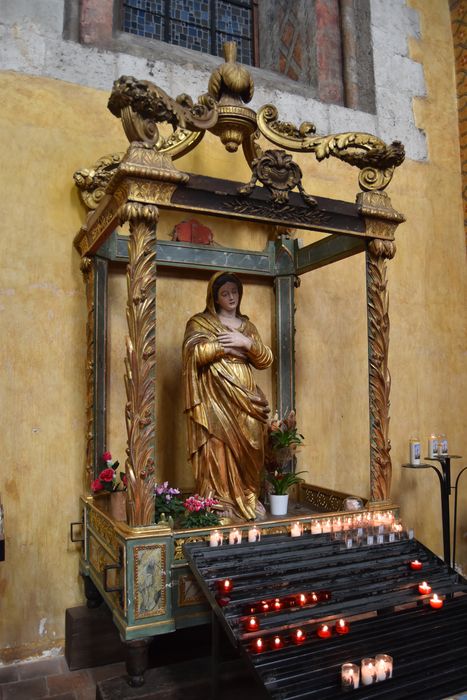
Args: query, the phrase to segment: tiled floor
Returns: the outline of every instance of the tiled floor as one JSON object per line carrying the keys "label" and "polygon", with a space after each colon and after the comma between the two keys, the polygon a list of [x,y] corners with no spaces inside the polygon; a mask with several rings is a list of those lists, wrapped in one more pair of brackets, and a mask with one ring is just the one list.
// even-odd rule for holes
{"label": "tiled floor", "polygon": [[[96,700],[96,683],[106,681],[100,686],[101,698],[105,700],[120,700],[124,698],[139,700],[206,700],[209,696],[209,659],[156,669],[152,669],[147,672],[147,683],[144,688],[131,689],[122,680],[125,675],[125,664],[118,663],[70,672],[64,657],[56,657],[45,660],[40,660],[0,667],[0,700],[41,700],[47,698],[58,700]],[[256,690],[249,677],[234,671],[223,682],[220,689],[220,696],[225,700],[236,700],[242,696],[252,700],[263,697],[262,692]],[[467,700],[467,693],[447,698],[444,700]],[[183,672],[178,673],[183,665]]]}
{"label": "tiled floor", "polygon": [[125,675],[125,663],[119,663],[76,671],[69,671],[65,658],[60,656],[44,660],[40,660],[0,667],[0,700],[40,700],[44,698],[53,698],[57,700],[95,700],[96,694],[96,683],[102,680]]}

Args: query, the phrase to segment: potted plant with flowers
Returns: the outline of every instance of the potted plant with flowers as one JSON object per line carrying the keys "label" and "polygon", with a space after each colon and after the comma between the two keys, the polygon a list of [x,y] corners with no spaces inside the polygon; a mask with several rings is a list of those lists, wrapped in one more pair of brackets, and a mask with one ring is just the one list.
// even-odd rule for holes
{"label": "potted plant with flowers", "polygon": [[92,483],[91,488],[94,495],[106,494],[110,494],[110,512],[114,519],[122,521],[126,521],[126,498],[127,480],[125,472],[116,473],[120,463],[116,460],[113,460],[110,452],[105,452],[102,456],[102,461],[106,466]]}
{"label": "potted plant with flowers", "polygon": [[183,527],[190,528],[199,528],[212,526],[216,526],[220,524],[220,516],[218,511],[220,507],[219,501],[214,498],[208,497],[204,498],[197,494],[187,498],[184,502],[185,515],[182,523]]}
{"label": "potted plant with flowers", "polygon": [[297,448],[303,444],[304,437],[297,429],[295,411],[291,410],[282,420],[277,414],[268,422],[268,436],[265,455],[266,479],[271,515],[286,515],[288,505],[288,490],[294,485],[304,480],[295,472],[294,458]]}
{"label": "potted plant with flowers", "polygon": [[185,511],[183,500],[179,497],[181,491],[177,488],[170,487],[168,481],[156,484],[154,489],[155,497],[155,522],[167,522],[172,528],[175,522],[183,515]]}

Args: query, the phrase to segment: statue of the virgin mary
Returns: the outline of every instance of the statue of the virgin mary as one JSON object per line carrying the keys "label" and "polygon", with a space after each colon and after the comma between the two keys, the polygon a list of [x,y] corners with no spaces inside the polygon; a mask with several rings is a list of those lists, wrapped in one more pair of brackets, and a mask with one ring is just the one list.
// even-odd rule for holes
{"label": "statue of the virgin mary", "polygon": [[185,400],[185,412],[187,417],[189,457],[194,471],[197,492],[202,496],[215,495],[223,506],[225,515],[250,520],[265,512],[258,502],[264,459],[265,434],[269,408],[265,395],[255,383],[251,368],[264,369],[272,365],[273,357],[271,349],[263,344],[256,328],[240,310],[243,288],[240,280],[234,273],[218,272],[211,279],[208,286],[206,308],[189,319],[186,328],[183,349]]}

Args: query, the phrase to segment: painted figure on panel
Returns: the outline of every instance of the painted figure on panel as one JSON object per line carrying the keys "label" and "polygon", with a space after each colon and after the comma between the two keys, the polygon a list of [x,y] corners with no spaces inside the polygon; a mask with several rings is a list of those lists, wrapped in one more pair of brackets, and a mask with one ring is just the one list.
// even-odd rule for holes
{"label": "painted figure on panel", "polygon": [[234,273],[218,272],[211,279],[208,285],[206,307],[204,311],[193,316],[187,323],[183,348],[185,399],[185,412],[187,417],[189,457],[194,471],[197,492],[203,497],[213,493],[221,501],[225,515],[252,519],[265,512],[258,500],[264,459],[265,430],[269,409],[266,397],[254,381],[251,366],[263,370],[272,364],[273,356],[270,348],[263,344],[256,328],[240,310],[243,288],[240,280]]}

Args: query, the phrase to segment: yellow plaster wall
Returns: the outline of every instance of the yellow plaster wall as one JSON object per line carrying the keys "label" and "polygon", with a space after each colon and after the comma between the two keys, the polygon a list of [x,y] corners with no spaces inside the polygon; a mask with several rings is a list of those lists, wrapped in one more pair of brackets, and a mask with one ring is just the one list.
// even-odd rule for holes
{"label": "yellow plaster wall", "polygon": [[[3,166],[0,172],[4,255],[1,271],[2,367],[0,395],[4,422],[0,484],[6,514],[7,560],[0,564],[0,658],[8,661],[62,645],[65,609],[84,601],[78,573],[78,549],[68,541],[69,522],[79,518],[78,498],[83,489],[85,382],[85,298],[77,254],[71,242],[85,215],[70,177],[76,169],[92,164],[98,156],[127,147],[120,125],[106,110],[108,94],[56,81],[3,72],[0,76],[3,98],[0,114]],[[392,374],[391,440],[394,469],[393,499],[401,505],[404,518],[431,548],[442,553],[437,477],[431,472],[409,472],[399,468],[407,459],[408,439],[415,432],[424,440],[432,430],[447,432],[452,450],[467,456],[465,416],[465,259],[452,44],[447,3],[412,0],[422,19],[422,39],[411,46],[413,57],[423,62],[428,96],[415,102],[416,125],[426,130],[430,154],[426,163],[405,162],[388,189],[394,206],[408,217],[397,233],[398,254],[388,265],[391,311],[390,367]],[[297,410],[306,442],[299,463],[312,482],[365,495],[369,494],[365,291],[363,255],[306,275],[297,294]],[[158,445],[162,454],[161,477],[185,482],[190,476],[182,459],[184,426],[180,413],[179,350],[185,319],[204,305],[205,279],[184,280],[164,275],[160,279],[158,370],[163,382],[158,389]],[[123,396],[123,276],[115,269],[109,282],[114,306],[109,322],[112,336],[109,447],[123,461],[123,423],[117,407]],[[308,192],[352,201],[357,189],[357,171],[339,162],[316,163],[312,158],[299,157]],[[198,150],[178,162],[179,168],[246,181],[249,175],[240,155],[227,156],[209,135]],[[273,297],[270,289],[261,285],[247,285],[244,309],[259,327],[266,340],[270,340]],[[271,231],[209,222],[218,241],[241,247],[262,248]],[[459,511],[458,560],[466,571],[467,489],[464,483]],[[262,373],[258,379],[272,398],[272,374]],[[160,235],[167,238],[174,222],[169,218],[161,220]],[[311,234],[299,234],[308,243]]]}

